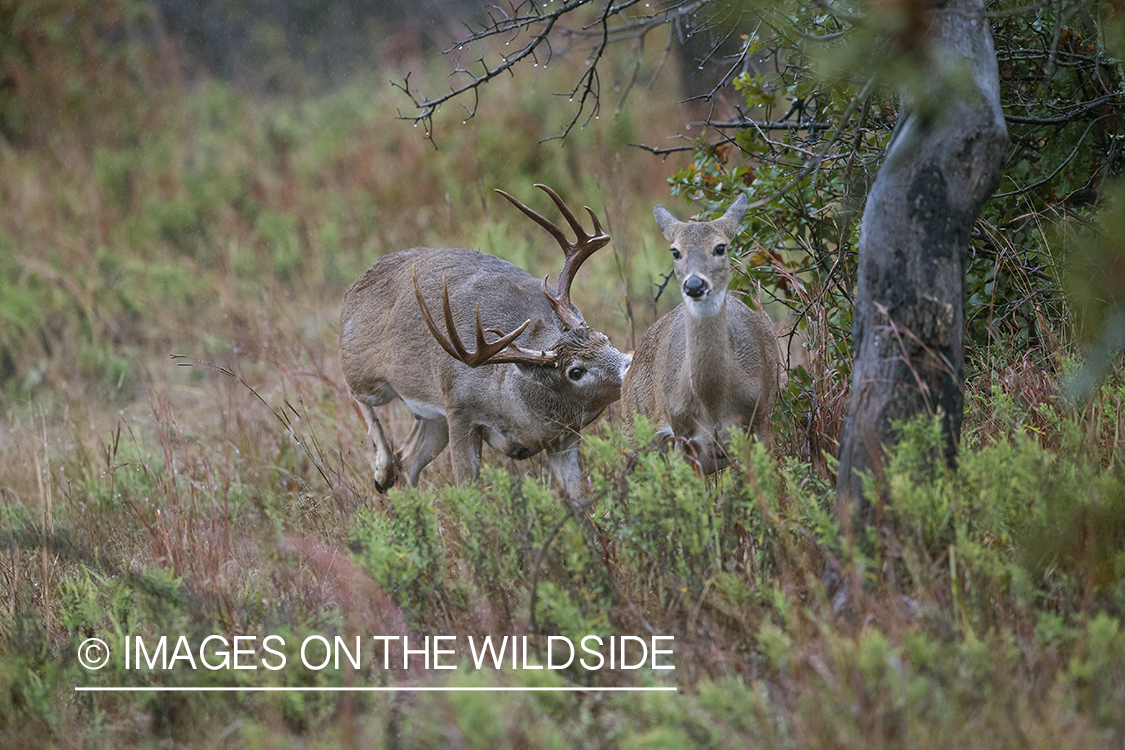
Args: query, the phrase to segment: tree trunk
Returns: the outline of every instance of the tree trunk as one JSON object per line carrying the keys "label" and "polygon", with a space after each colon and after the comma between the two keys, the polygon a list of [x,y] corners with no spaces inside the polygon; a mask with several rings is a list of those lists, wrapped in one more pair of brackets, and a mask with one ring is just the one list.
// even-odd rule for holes
{"label": "tree trunk", "polygon": [[885,160],[867,199],[859,243],[858,283],[853,332],[855,357],[850,403],[841,439],[837,491],[841,520],[871,524],[885,488],[878,491],[875,506],[862,492],[862,472],[872,471],[879,488],[884,451],[897,442],[896,424],[920,415],[941,414],[945,441],[944,460],[954,465],[963,416],[964,275],[969,236],[982,204],[999,186],[1008,140],[999,98],[999,77],[993,41],[981,0],[952,0],[931,11],[929,61],[933,94],[915,105],[905,103]]}

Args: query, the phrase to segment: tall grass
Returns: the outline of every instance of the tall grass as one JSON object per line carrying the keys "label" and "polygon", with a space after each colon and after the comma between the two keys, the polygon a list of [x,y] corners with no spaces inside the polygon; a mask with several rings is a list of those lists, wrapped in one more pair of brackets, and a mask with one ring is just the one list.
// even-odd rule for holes
{"label": "tall grass", "polygon": [[328,321],[342,291],[379,255],[417,245],[474,247],[502,254],[539,275],[556,272],[561,262],[540,230],[504,206],[491,190],[500,186],[534,202],[530,184],[545,181],[573,201],[590,203],[608,222],[618,248],[593,261],[587,278],[612,277],[618,284],[590,285],[583,304],[611,335],[637,336],[626,293],[638,289],[643,299],[658,271],[634,247],[651,241],[639,219],[662,194],[662,167],[624,144],[664,135],[652,127],[640,131],[627,117],[605,128],[577,132],[565,147],[537,140],[551,131],[529,93],[510,83],[502,93],[509,102],[476,126],[451,130],[437,148],[393,119],[400,102],[382,81],[359,79],[317,98],[259,103],[218,82],[206,82],[183,97],[168,96],[157,122],[128,146],[98,145],[60,159],[48,149],[0,148],[0,166],[6,176],[0,188],[0,321],[0,367],[6,400],[17,401],[43,391],[91,389],[94,398],[136,399],[138,384],[154,377],[147,359],[172,350],[207,358],[233,349],[252,356],[261,347],[254,320],[275,297],[317,305],[318,319]]}

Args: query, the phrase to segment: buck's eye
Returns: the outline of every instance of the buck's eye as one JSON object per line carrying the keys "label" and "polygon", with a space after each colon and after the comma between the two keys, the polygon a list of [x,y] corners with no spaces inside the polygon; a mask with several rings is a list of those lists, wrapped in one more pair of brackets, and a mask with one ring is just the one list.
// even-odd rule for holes
{"label": "buck's eye", "polygon": [[723,256],[726,252],[726,244],[720,244],[715,247],[714,251],[714,255],[719,256]]}
{"label": "buck's eye", "polygon": [[671,253],[673,257],[673,258],[677,260],[681,258],[681,254],[679,250],[673,247],[672,249],[671,247]]}
{"label": "buck's eye", "polygon": [[573,367],[568,370],[567,375],[572,381],[578,381],[587,373],[586,369],[579,367]]}

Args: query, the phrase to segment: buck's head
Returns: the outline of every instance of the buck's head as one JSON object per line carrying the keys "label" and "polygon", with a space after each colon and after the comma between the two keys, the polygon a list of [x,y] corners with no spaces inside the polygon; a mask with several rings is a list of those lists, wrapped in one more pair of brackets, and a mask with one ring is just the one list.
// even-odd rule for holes
{"label": "buck's head", "polygon": [[[552,401],[570,404],[572,409],[591,419],[620,397],[621,384],[632,358],[617,350],[605,335],[589,327],[570,301],[570,288],[576,272],[585,260],[610,241],[593,211],[586,207],[594,222],[594,233],[586,233],[578,220],[554,191],[543,185],[537,185],[551,197],[576,235],[576,241],[570,241],[559,227],[503,191],[497,191],[553,236],[563,249],[564,261],[559,277],[557,289],[552,289],[544,277],[542,290],[558,323],[559,337],[546,351],[524,349],[513,342],[533,323],[530,319],[510,333],[483,328],[478,305],[476,323],[476,351],[469,352],[457,335],[446,285],[443,278],[443,308],[447,339],[435,323],[423,298],[415,275],[414,290],[423,318],[440,345],[453,357],[472,367],[488,364],[514,363],[536,383],[548,389]],[[491,342],[486,341],[485,332],[500,337]],[[534,325],[551,325],[549,321],[539,320]]]}
{"label": "buck's head", "polygon": [[521,365],[522,371],[555,394],[558,399],[581,407],[591,418],[620,398],[622,382],[632,357],[617,350],[604,334],[583,324],[574,328],[565,330],[552,348],[555,359],[555,365]]}
{"label": "buck's head", "polygon": [[680,287],[687,312],[696,317],[710,317],[716,315],[722,308],[730,276],[729,248],[738,231],[748,203],[746,195],[740,195],[721,218],[706,222],[681,222],[663,206],[657,205],[654,210],[654,217],[665,238],[669,241],[674,263],[674,271]]}

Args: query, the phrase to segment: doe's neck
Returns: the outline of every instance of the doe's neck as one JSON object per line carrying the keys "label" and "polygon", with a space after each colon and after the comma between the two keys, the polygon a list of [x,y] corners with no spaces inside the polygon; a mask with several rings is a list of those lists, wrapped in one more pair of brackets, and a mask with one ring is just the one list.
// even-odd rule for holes
{"label": "doe's neck", "polygon": [[733,365],[733,353],[728,323],[726,295],[724,291],[715,311],[705,310],[709,315],[694,314],[692,304],[685,301],[685,354],[681,374],[690,390],[698,397],[729,378]]}

